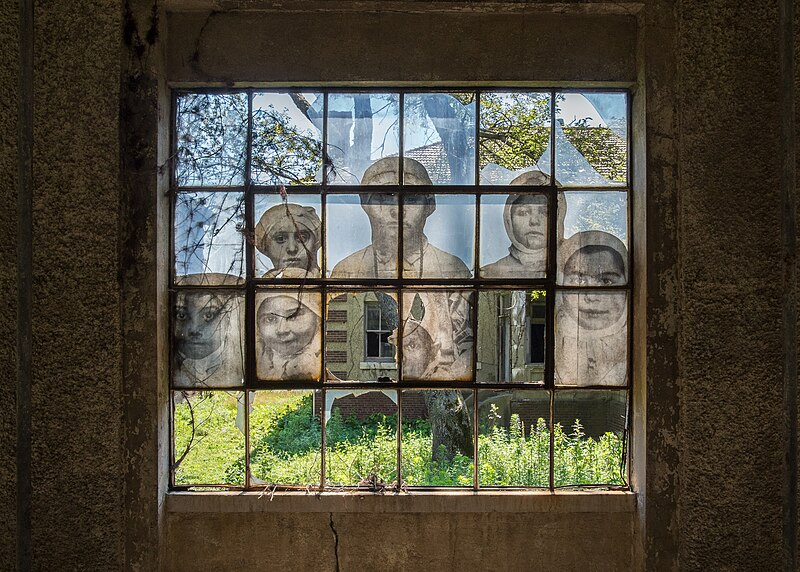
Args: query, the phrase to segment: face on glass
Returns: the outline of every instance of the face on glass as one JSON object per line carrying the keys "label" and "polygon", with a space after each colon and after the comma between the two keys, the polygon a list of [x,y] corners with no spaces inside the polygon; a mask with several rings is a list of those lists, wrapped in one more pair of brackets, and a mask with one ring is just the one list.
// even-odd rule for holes
{"label": "face on glass", "polygon": [[408,326],[404,335],[403,344],[404,344],[403,367],[404,375],[409,378],[417,378],[421,377],[427,368],[432,362],[435,356],[435,350],[433,340],[427,331],[419,325],[414,324]]}
{"label": "face on glass", "polygon": [[306,306],[291,296],[276,296],[264,300],[259,307],[258,314],[258,326],[260,337],[266,346],[276,353],[284,355],[296,354],[310,344],[317,332],[318,318],[316,314]]}
{"label": "face on glass", "polygon": [[432,195],[411,194],[406,196],[404,200],[403,227],[406,234],[414,235],[422,233],[427,219],[432,213],[435,208]]}
{"label": "face on glass", "polygon": [[564,273],[565,285],[584,286],[612,286],[625,284],[625,277],[624,262],[621,255],[612,248],[605,246],[597,246],[591,245],[579,249],[565,262]]}
{"label": "face on glass", "polygon": [[227,325],[223,322],[228,309],[223,301],[217,295],[195,295],[179,294],[176,302],[174,331],[176,350],[186,358],[193,359],[201,359],[210,355],[220,348],[225,334],[222,330]]}
{"label": "face on glass", "polygon": [[301,225],[296,225],[288,218],[274,225],[265,241],[266,253],[276,269],[295,268],[308,269],[313,266],[313,258],[316,254],[316,247],[313,234]]}
{"label": "face on glass", "polygon": [[515,239],[528,248],[534,250],[546,248],[546,238],[547,208],[543,198],[532,196],[519,199],[511,206],[511,225]]}

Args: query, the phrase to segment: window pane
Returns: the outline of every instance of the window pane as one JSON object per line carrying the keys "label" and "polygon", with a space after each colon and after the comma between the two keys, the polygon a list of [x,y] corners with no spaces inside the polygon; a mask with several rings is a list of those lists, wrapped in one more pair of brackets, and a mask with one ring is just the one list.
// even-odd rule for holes
{"label": "window pane", "polygon": [[[321,428],[319,411],[314,409],[315,391],[250,391],[250,441],[251,483],[255,485],[273,484],[286,485],[319,485],[321,476]],[[318,391],[316,399],[320,400]]]}
{"label": "window pane", "polygon": [[625,244],[612,234],[601,231],[583,231],[573,235],[558,245],[557,284],[569,286],[622,286],[627,284],[629,256]]}
{"label": "window pane", "polygon": [[471,278],[474,265],[475,199],[473,195],[439,195],[415,193],[407,193],[404,197],[403,224],[404,231],[403,238],[404,262],[403,273],[405,278]]}
{"label": "window pane", "polygon": [[243,431],[243,392],[210,391],[190,392],[173,392],[174,458],[173,462],[174,482],[178,485],[228,484],[244,485],[245,462],[245,441]]}
{"label": "window pane", "polygon": [[[551,100],[549,92],[487,92],[481,94],[480,121],[480,183],[484,185],[544,185],[549,184],[550,108]],[[549,166],[547,172],[541,172],[542,164]],[[548,160],[541,164],[541,160],[546,151]]]}
{"label": "window pane", "polygon": [[320,278],[321,221],[321,201],[319,195],[292,194],[285,203],[279,194],[255,195],[255,215],[256,225],[254,234],[256,257],[256,276],[267,278]]}
{"label": "window pane", "polygon": [[402,475],[404,484],[411,486],[471,486],[473,482],[474,441],[472,399],[472,392],[446,389],[415,391],[403,391]]}
{"label": "window pane", "polygon": [[365,390],[330,390],[326,392],[325,405],[326,433],[326,481],[328,485],[357,486],[377,491],[395,486],[397,479],[397,392],[392,390],[369,391]]}
{"label": "window pane", "polygon": [[626,391],[557,391],[555,395],[554,414],[555,419],[554,440],[554,486],[589,484],[606,484],[623,485],[626,469],[624,465],[625,446],[624,435],[626,428],[627,396]]}
{"label": "window pane", "polygon": [[485,195],[481,197],[481,232],[480,243],[481,269],[480,273],[482,278],[519,278],[542,279],[546,277],[548,251],[547,246],[548,238],[547,223],[548,217],[547,196],[540,194],[512,194],[508,195]]}
{"label": "window pane", "polygon": [[238,193],[181,192],[177,194],[174,221],[174,243],[176,284],[229,284],[239,282],[245,273],[244,254],[244,194]]}
{"label": "window pane", "polygon": [[[398,320],[397,295],[392,291],[363,291],[361,292],[337,292],[328,294],[326,329],[326,366],[329,372],[329,379],[343,381],[393,381],[397,379],[397,369],[394,347],[390,342],[394,342]],[[378,314],[382,315],[387,327],[385,331],[379,330],[380,320]]]}
{"label": "window pane", "polygon": [[628,240],[627,235],[627,193],[623,191],[566,191],[559,194],[558,216],[559,222],[558,235],[560,239],[566,239],[579,232],[593,230],[606,232],[615,236],[626,245]]}
{"label": "window pane", "polygon": [[403,312],[405,316],[402,329],[403,337],[403,380],[447,381],[451,380],[472,381],[473,359],[473,335],[472,316],[473,292],[464,290],[405,290],[403,294]]}
{"label": "window pane", "polygon": [[322,172],[322,113],[316,109],[322,105],[323,96],[319,93],[272,92],[253,94],[253,140],[251,173],[254,183],[266,185],[299,185],[320,183]]}
{"label": "window pane", "polygon": [[256,318],[256,354],[257,374],[260,379],[271,381],[318,381],[321,376],[321,320],[322,310],[320,293],[309,290],[298,291],[271,289],[258,291],[255,296]]}
{"label": "window pane", "polygon": [[181,290],[174,294],[173,336],[172,345],[172,375],[173,387],[180,388],[199,387],[231,387],[241,385],[244,379],[244,347],[243,343],[244,311],[244,296],[234,293],[217,290],[191,291]]}
{"label": "window pane", "polygon": [[544,379],[545,354],[544,350],[545,318],[545,291],[531,291],[494,290],[480,292],[478,314],[478,359],[477,382],[513,382],[517,383],[530,382],[541,383]]}
{"label": "window pane", "polygon": [[550,433],[548,429],[548,422],[550,415],[550,392],[517,390],[513,391],[479,391],[478,415],[479,419],[478,465],[480,486],[512,486],[549,487],[549,467]]}
{"label": "window pane", "polygon": [[327,195],[327,256],[328,276],[332,278],[347,279],[376,278],[397,278],[398,226],[398,215],[397,199],[395,195],[378,193],[356,195]]}
{"label": "window pane", "polygon": [[[353,185],[364,184],[397,184],[395,168],[395,178],[378,181],[362,181],[366,168],[379,159],[392,156],[395,163],[399,163],[399,93],[335,93],[328,96],[328,155],[332,165],[328,173],[328,183]],[[319,106],[314,106],[316,110],[321,108],[321,101]]]}
{"label": "window pane", "polygon": [[243,185],[244,178],[248,115],[247,93],[231,94],[192,94],[182,95],[177,98],[176,153],[176,181],[179,186],[222,186]]}
{"label": "window pane", "polygon": [[625,184],[627,173],[627,102],[625,93],[588,92],[584,93],[561,93],[556,95],[556,179],[562,186],[604,186]]}
{"label": "window pane", "polygon": [[565,290],[556,293],[555,339],[555,383],[559,385],[598,386],[626,385],[628,365],[628,293],[624,291],[604,291],[593,289],[589,290]]}
{"label": "window pane", "polygon": [[427,94],[409,94],[405,96],[404,124],[404,156],[414,161],[414,168],[404,168],[404,185],[470,185],[475,183],[475,159],[476,99],[474,93],[431,93]]}

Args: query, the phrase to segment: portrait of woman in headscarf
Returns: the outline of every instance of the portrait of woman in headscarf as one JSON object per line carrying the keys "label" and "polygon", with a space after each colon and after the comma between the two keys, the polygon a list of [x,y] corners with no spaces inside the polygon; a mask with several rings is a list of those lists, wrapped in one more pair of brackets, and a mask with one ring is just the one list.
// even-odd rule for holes
{"label": "portrait of woman in headscarf", "polygon": [[555,379],[557,384],[584,386],[614,386],[625,385],[627,381],[628,319],[628,291],[622,290],[577,289],[581,287],[604,287],[626,285],[628,278],[628,256],[626,247],[620,239],[613,235],[602,231],[584,231],[573,235],[560,246],[557,279],[558,284],[577,287],[576,289],[558,291],[556,299]]}
{"label": "portrait of woman in headscarf", "polygon": [[303,380],[319,380],[321,365],[321,300],[318,295],[299,292],[277,292],[257,296],[258,306],[256,318],[257,336],[257,373],[259,378],[270,381]]}
{"label": "portrait of woman in headscarf", "polygon": [[284,203],[273,206],[263,213],[255,229],[255,248],[271,260],[273,267],[264,274],[264,278],[316,278],[320,276],[320,268],[318,262],[318,254],[321,244],[321,225],[319,217],[313,207]]}

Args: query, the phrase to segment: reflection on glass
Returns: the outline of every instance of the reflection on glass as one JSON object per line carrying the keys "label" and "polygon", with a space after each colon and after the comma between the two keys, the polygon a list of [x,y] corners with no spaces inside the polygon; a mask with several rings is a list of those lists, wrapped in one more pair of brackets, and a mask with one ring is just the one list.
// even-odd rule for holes
{"label": "reflection on glass", "polygon": [[179,186],[223,186],[242,185],[244,181],[248,106],[246,93],[231,94],[191,94],[181,95],[177,98],[176,137],[176,181]]}
{"label": "reflection on glass", "polygon": [[305,291],[266,290],[256,293],[256,360],[258,377],[267,381],[310,380],[319,380],[321,368],[321,297],[317,292]]}
{"label": "reflection on glass", "polygon": [[[428,94],[407,94],[405,98],[404,121],[404,156],[415,160],[422,164],[434,185],[470,185],[475,183],[475,136],[476,122],[475,118],[476,100],[474,93],[430,93]],[[411,185],[424,184],[410,173],[404,177],[404,184]]]}
{"label": "reflection on glass", "polygon": [[326,333],[326,366],[329,371],[329,379],[347,381],[378,381],[387,382],[397,379],[394,339],[398,321],[397,295],[393,292],[373,291],[329,294],[327,308]]}
{"label": "reflection on glass", "polygon": [[401,461],[403,484],[411,486],[471,486],[473,482],[474,440],[472,398],[472,392],[447,389],[403,391],[403,423]]}
{"label": "reflection on glass", "polygon": [[532,291],[493,290],[480,292],[478,314],[478,362],[480,366],[477,372],[477,382],[513,382],[517,383],[532,382],[540,383],[544,380],[546,315],[545,291]]}
{"label": "reflection on glass", "polygon": [[[489,92],[481,94],[480,123],[480,183],[484,185],[498,185],[509,184],[523,173],[532,169],[542,174],[537,180],[530,179],[524,184],[533,185],[549,185],[549,172],[541,173],[540,160],[549,146],[550,130],[550,94],[546,92]],[[549,159],[544,164],[549,165]]]}
{"label": "reflection on glass", "polygon": [[227,484],[244,485],[245,462],[245,439],[237,424],[238,403],[243,397],[242,392],[207,391],[193,392],[173,392],[173,458],[174,484],[179,485]]}
{"label": "reflection on glass", "polygon": [[252,177],[254,183],[268,185],[303,185],[321,182],[322,152],[322,115],[315,111],[314,103],[323,99],[322,94],[291,92],[254,93],[253,102]]}
{"label": "reflection on glass", "polygon": [[296,195],[291,197],[290,202],[284,204],[279,195],[261,195],[256,201],[256,212],[257,222],[254,235],[257,253],[256,258],[256,275],[261,275],[265,278],[281,277],[288,278],[320,277],[319,254],[321,245],[320,198],[315,195]]}
{"label": "reflection on glass", "polygon": [[612,234],[627,245],[627,193],[618,191],[593,191],[589,192],[573,191],[559,192],[559,219],[564,223],[559,229],[559,239],[566,239],[579,232],[593,230],[602,231]]}
{"label": "reflection on glass", "polygon": [[463,290],[408,290],[403,292],[403,305],[404,319],[402,323],[403,363],[403,379],[410,380],[446,381],[451,380],[472,381],[473,348],[472,305],[474,296],[472,292]]}
{"label": "reflection on glass", "polygon": [[251,485],[271,484],[286,485],[319,485],[321,475],[321,426],[320,419],[313,409],[313,391],[289,391],[249,391],[250,411],[249,415],[250,443]]}
{"label": "reflection on glass", "polygon": [[244,276],[245,269],[244,258],[244,236],[241,231],[244,227],[244,194],[237,193],[183,192],[177,194],[174,221],[174,244],[176,283],[181,284],[187,275],[207,274],[226,274],[233,280]]}
{"label": "reflection on glass", "polygon": [[474,239],[475,199],[470,195],[441,195],[410,193],[404,196],[403,229],[404,268],[403,273],[405,278],[471,278],[474,258]]}
{"label": "reflection on glass", "polygon": [[628,295],[626,291],[600,291],[594,289],[558,291],[556,295],[555,338],[555,383],[561,385],[594,386],[618,386],[627,384],[627,357],[628,339],[627,335]]}
{"label": "reflection on glass", "polygon": [[627,395],[625,391],[559,391],[555,392],[554,413],[554,486],[596,484],[624,485],[626,469],[624,464],[625,454],[624,434],[626,430],[627,408]]}
{"label": "reflection on glass", "polygon": [[559,245],[557,271],[557,281],[559,285],[576,286],[621,286],[627,283],[628,254],[625,245],[614,235],[600,231],[584,231],[574,235]]}
{"label": "reflection on glass", "polygon": [[328,485],[356,486],[375,491],[396,487],[397,478],[397,392],[392,390],[330,390],[325,392],[326,454],[326,481]]}
{"label": "reflection on glass", "polygon": [[[367,167],[375,161],[385,157],[394,156],[393,163],[400,162],[397,157],[399,148],[399,93],[331,93],[328,98],[328,147],[327,151],[331,164],[327,175],[329,184],[347,184],[352,185],[367,184],[361,180]],[[397,179],[381,184],[398,184]],[[313,108],[321,109],[321,105]]]}
{"label": "reflection on glass", "polygon": [[[546,277],[547,263],[547,199],[545,195],[535,194],[514,194],[510,195],[484,195],[481,199],[481,261],[495,260],[481,268],[481,278],[521,278],[542,279]],[[507,237],[506,241],[500,239],[503,233],[500,229],[501,224]]]}
{"label": "reflection on glass", "polygon": [[394,194],[376,193],[356,195],[329,195],[327,199],[327,238],[328,256],[327,261],[330,278],[397,278],[398,228],[398,217],[397,198]]}
{"label": "reflection on glass", "polygon": [[556,177],[560,184],[566,186],[604,186],[625,184],[627,173],[627,102],[625,93],[562,93],[556,95]]}
{"label": "reflection on glass", "polygon": [[550,435],[547,422],[550,416],[550,394],[545,391],[482,391],[478,391],[478,431],[478,465],[480,486],[512,486],[549,487],[549,465]]}
{"label": "reflection on glass", "polygon": [[242,331],[244,324],[244,296],[218,290],[192,291],[181,290],[175,294],[173,322],[173,339],[172,374],[173,386],[177,388],[200,387],[230,387],[243,384],[244,373],[244,351]]}

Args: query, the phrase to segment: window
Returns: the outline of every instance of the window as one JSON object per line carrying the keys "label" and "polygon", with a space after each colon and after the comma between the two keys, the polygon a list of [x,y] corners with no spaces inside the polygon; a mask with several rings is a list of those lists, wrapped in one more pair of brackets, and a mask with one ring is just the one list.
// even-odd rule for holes
{"label": "window", "polygon": [[174,487],[356,487],[377,491],[409,487],[544,488],[581,485],[626,486],[630,359],[629,97],[623,90],[339,88],[176,91],[174,95],[171,370]]}
{"label": "window", "polygon": [[366,340],[365,349],[365,360],[371,360],[382,361],[386,360],[393,361],[395,354],[395,347],[389,340],[392,332],[386,312],[382,311],[380,302],[364,302],[365,326],[365,336]]}

